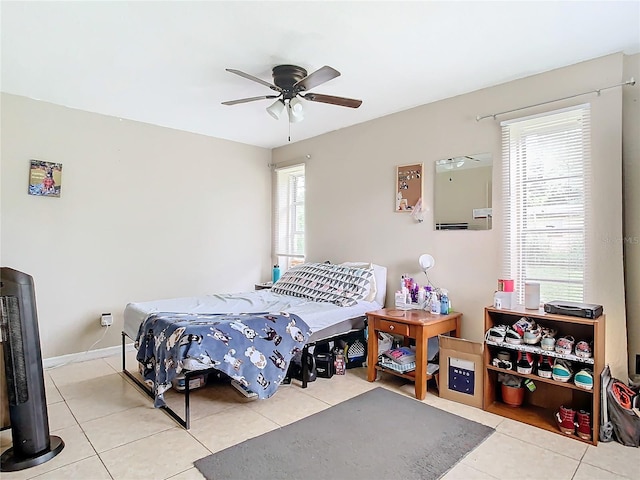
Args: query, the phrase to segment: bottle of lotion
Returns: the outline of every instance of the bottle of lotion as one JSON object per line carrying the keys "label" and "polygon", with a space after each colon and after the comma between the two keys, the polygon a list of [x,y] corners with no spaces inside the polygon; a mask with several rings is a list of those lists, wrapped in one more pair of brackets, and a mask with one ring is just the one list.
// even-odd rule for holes
{"label": "bottle of lotion", "polygon": [[432,293],[431,308],[431,313],[434,314],[440,314],[440,302],[437,294],[434,290]]}

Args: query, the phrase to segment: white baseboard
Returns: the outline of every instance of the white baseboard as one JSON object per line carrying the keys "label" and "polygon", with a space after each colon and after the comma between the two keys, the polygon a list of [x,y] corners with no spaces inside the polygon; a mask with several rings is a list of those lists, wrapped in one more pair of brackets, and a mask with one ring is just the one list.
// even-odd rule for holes
{"label": "white baseboard", "polygon": [[[48,358],[43,360],[43,366],[45,369],[59,366],[71,363],[109,357],[116,355],[121,354],[122,350],[122,345],[107,347],[88,351]],[[128,343],[125,347],[126,352],[134,351],[133,343]]]}

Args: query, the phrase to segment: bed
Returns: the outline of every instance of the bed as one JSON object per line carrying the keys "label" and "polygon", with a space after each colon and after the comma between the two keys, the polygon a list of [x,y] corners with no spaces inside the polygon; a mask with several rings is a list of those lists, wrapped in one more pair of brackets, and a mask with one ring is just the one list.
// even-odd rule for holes
{"label": "bed", "polygon": [[[386,267],[362,262],[348,262],[342,264],[308,263],[290,269],[269,289],[229,294],[218,294],[129,303],[124,310],[124,328],[122,334],[122,351],[123,372],[154,399],[155,406],[162,408],[183,427],[189,428],[189,395],[190,379],[203,371],[219,370],[242,383],[261,398],[267,398],[275,393],[293,356],[301,350],[303,370],[302,388],[306,388],[308,377],[306,357],[311,346],[332,340],[364,328],[367,312],[383,308],[386,294]],[[185,375],[185,410],[184,419],[164,403],[161,395],[177,372]],[[134,340],[145,383],[141,381],[127,369],[125,351],[127,338]],[[261,360],[255,355],[257,344],[264,355]]]}

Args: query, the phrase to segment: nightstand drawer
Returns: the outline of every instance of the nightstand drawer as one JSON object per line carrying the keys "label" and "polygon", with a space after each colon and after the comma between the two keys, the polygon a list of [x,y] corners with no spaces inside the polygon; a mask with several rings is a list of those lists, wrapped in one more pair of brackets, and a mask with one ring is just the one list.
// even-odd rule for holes
{"label": "nightstand drawer", "polygon": [[387,332],[393,334],[409,336],[409,325],[403,323],[399,323],[382,319],[376,320],[376,330]]}

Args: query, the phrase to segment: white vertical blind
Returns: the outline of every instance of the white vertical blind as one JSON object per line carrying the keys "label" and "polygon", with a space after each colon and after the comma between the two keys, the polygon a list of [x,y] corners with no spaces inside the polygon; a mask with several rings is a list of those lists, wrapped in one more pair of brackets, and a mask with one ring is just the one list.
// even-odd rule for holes
{"label": "white vertical blind", "polygon": [[294,264],[304,260],[305,250],[305,165],[301,164],[283,168],[276,169],[276,195],[274,213],[274,253],[282,269],[285,270]]}
{"label": "white vertical blind", "polygon": [[542,302],[558,300],[583,302],[589,284],[588,271],[589,254],[588,233],[593,226],[589,223],[591,198],[590,193],[591,174],[590,163],[590,109],[588,104],[577,107],[502,123],[504,235],[503,275],[507,278],[514,278],[519,303],[524,303],[524,280],[540,282],[540,297]]}

